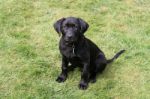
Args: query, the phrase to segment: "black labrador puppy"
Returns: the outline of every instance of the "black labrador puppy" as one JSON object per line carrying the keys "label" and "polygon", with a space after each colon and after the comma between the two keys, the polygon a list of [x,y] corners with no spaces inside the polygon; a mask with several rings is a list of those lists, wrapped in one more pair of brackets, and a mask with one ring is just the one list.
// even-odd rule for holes
{"label": "black labrador puppy", "polygon": [[[103,71],[108,63],[110,63],[114,60],[126,50],[122,50],[115,55],[112,59],[108,60],[106,58],[103,52],[91,41],[84,36],[84,34],[88,28],[89,27],[88,23],[83,20],[79,18],[72,17],[68,17],[66,18],[59,19],[55,24],[54,22],[54,28],[59,35],[63,34],[62,35],[59,44],[60,53],[62,54],[62,65],[61,69],[62,69],[61,73],[56,80],[58,83],[63,82],[67,79],[68,71],[69,71],[71,67],[72,69],[78,66],[82,67],[81,82],[80,80],[79,87],[81,89],[85,89],[88,87],[88,83],[89,81],[94,82],[96,81],[96,74]],[[70,64],[72,65],[67,65]]]}

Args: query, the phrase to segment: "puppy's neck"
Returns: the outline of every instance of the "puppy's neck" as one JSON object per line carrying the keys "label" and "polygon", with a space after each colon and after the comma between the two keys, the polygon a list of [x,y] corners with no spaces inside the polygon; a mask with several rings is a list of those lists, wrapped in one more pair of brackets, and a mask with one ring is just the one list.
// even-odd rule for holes
{"label": "puppy's neck", "polygon": [[76,47],[80,44],[83,43],[85,37],[83,36],[81,36],[81,38],[80,36],[76,42],[69,43],[64,41],[64,44],[69,47],[75,48]]}
{"label": "puppy's neck", "polygon": [[85,43],[84,45],[85,41],[85,39],[87,38],[83,37],[81,38],[79,38],[78,41],[71,44],[66,44],[65,40],[62,38],[61,37],[60,44],[60,49],[62,50],[66,50],[61,52],[68,57],[73,57],[77,55],[78,55],[78,49],[84,47]]}

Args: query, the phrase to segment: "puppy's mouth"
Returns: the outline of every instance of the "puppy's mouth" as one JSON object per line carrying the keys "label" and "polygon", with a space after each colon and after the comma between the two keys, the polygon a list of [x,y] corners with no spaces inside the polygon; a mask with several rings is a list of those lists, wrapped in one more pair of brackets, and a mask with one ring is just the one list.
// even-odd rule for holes
{"label": "puppy's mouth", "polygon": [[66,45],[73,45],[75,42],[76,41],[72,41],[68,40],[70,41],[65,41]]}

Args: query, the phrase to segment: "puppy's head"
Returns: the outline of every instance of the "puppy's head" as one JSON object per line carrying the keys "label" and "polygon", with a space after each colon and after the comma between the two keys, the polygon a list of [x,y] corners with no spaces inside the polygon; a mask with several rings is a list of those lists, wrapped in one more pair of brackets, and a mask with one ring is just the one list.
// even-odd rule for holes
{"label": "puppy's head", "polygon": [[75,42],[79,39],[78,38],[82,36],[88,28],[89,27],[88,23],[83,20],[79,18],[72,17],[68,17],[66,18],[62,18],[55,22],[57,23],[54,23],[54,27],[56,31],[59,35],[62,34],[62,37],[66,42],[71,43]]}

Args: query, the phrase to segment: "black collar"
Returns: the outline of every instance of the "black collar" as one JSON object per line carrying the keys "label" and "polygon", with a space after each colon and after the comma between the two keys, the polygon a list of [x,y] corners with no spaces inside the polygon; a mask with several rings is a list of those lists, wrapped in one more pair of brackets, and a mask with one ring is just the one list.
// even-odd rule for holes
{"label": "black collar", "polygon": [[79,38],[78,42],[70,43],[66,43],[65,41],[66,46],[70,47],[72,50],[73,55],[76,55],[75,50],[77,47],[79,43],[80,41],[80,43],[84,42],[85,37],[83,36],[80,38]]}

